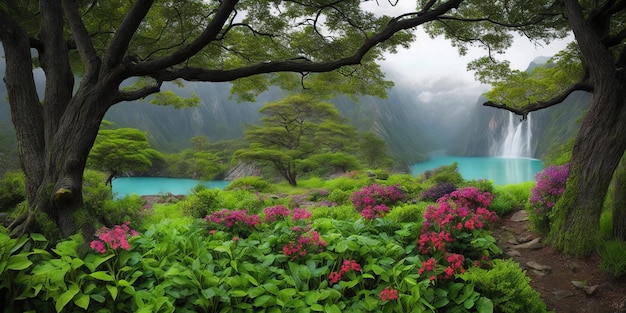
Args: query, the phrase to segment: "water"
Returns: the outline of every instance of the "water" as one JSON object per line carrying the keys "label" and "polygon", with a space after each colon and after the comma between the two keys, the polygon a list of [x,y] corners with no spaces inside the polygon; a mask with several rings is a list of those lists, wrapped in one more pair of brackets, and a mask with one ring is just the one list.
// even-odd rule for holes
{"label": "water", "polygon": [[528,114],[525,121],[520,121],[520,117],[510,112],[507,123],[503,129],[504,133],[499,139],[496,139],[491,143],[490,150],[492,156],[517,157],[532,157],[534,152],[532,137],[532,123],[531,114]]}
{"label": "water", "polygon": [[495,185],[499,185],[514,184],[529,181],[534,181],[534,177],[536,173],[542,170],[543,164],[540,160],[528,158],[496,157],[468,157],[446,156],[438,156],[430,159],[429,161],[415,164],[410,166],[411,173],[416,176],[428,170],[431,170],[444,165],[450,165],[456,161],[458,164],[458,170],[465,180],[470,180],[487,179],[493,181]]}
{"label": "water", "polygon": [[212,181],[203,181],[191,179],[158,177],[120,177],[114,179],[112,182],[112,190],[116,198],[123,197],[134,193],[140,196],[147,195],[157,195],[170,193],[176,195],[187,195],[196,185],[203,184],[211,188],[223,189],[231,182],[222,180]]}

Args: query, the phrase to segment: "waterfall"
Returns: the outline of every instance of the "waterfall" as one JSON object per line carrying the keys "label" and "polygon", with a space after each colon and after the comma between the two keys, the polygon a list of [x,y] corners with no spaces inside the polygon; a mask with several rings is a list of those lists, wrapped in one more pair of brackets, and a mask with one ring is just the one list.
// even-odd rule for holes
{"label": "waterfall", "polygon": [[495,152],[496,156],[513,157],[533,157],[532,134],[532,123],[531,114],[528,114],[526,121],[520,121],[519,117],[512,113],[509,113],[508,121],[506,125],[502,128],[503,132],[503,136],[494,142],[494,146],[490,150]]}

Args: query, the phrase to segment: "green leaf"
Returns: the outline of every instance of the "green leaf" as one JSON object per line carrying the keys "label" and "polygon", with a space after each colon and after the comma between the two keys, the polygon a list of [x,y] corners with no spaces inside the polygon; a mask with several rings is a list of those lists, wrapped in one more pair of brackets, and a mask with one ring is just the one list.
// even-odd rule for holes
{"label": "green leaf", "polygon": [[340,313],[342,312],[340,308],[335,304],[331,304],[333,305],[327,303],[324,307],[324,311],[327,313]]}
{"label": "green leaf", "polygon": [[34,241],[44,242],[48,241],[47,240],[44,235],[43,235],[39,233],[31,233],[30,236]]}
{"label": "green leaf", "polygon": [[106,287],[109,292],[110,293],[113,300],[116,300],[118,293],[118,288],[116,286],[110,285],[106,285]]}
{"label": "green leaf", "polygon": [[258,297],[257,297],[254,302],[253,305],[256,307],[265,307],[265,308],[273,305],[276,304],[276,300],[273,296],[267,295],[262,295]]}
{"label": "green leaf", "polygon": [[24,270],[33,264],[28,258],[27,255],[20,253],[22,254],[15,255],[10,257],[6,266],[7,271],[8,270],[15,270],[19,271]]}
{"label": "green leaf", "polygon": [[114,281],[114,278],[109,274],[103,271],[99,271],[89,274],[89,276],[91,276],[93,278],[104,281]]}
{"label": "green leaf", "polygon": [[243,297],[247,295],[248,294],[247,291],[237,289],[239,290],[233,290],[231,294],[234,297]]}
{"label": "green leaf", "polygon": [[104,303],[106,299],[102,295],[98,294],[91,294],[90,297],[95,301],[99,303]]}
{"label": "green leaf", "polygon": [[493,302],[489,299],[485,297],[480,297],[476,303],[476,309],[478,313],[493,313],[494,309]]}
{"label": "green leaf", "polygon": [[77,269],[84,264],[83,260],[82,260],[79,258],[73,258],[71,262],[71,265],[72,269]]}
{"label": "green leaf", "polygon": [[324,312],[324,307],[320,304],[314,303],[316,304],[311,305],[311,310],[313,311],[320,312]]}
{"label": "green leaf", "polygon": [[71,284],[69,288],[69,289],[64,292],[56,299],[55,308],[57,313],[61,312],[65,306],[69,303],[76,294],[80,291],[78,286],[75,284]]}
{"label": "green leaf", "polygon": [[434,302],[433,305],[436,308],[441,308],[446,306],[450,301],[446,298],[441,298]]}
{"label": "green leaf", "polygon": [[88,295],[80,293],[74,300],[74,303],[79,307],[85,310],[89,307],[90,299],[90,298]]}

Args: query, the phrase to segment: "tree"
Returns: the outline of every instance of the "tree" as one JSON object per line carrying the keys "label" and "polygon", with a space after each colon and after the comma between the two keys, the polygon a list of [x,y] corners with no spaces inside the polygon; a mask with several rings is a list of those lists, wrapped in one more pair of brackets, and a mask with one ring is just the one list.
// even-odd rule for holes
{"label": "tree", "polygon": [[[346,141],[345,134],[356,134],[356,130],[348,131],[339,113],[332,104],[318,101],[307,95],[291,95],[282,100],[266,104],[258,111],[264,115],[261,120],[262,126],[251,125],[244,133],[244,139],[250,143],[249,148],[237,151],[236,156],[241,159],[271,166],[293,186],[297,186],[297,177],[303,166],[310,166],[314,156],[321,157],[322,154],[342,151]],[[337,145],[341,141],[344,145]],[[338,131],[329,131],[334,129]]]}
{"label": "tree", "polygon": [[88,166],[95,169],[102,170],[107,172],[106,184],[110,185],[113,178],[128,171],[141,172],[149,171],[154,161],[164,159],[158,151],[150,147],[146,134],[138,129],[130,128],[118,128],[116,129],[101,129],[99,132],[88,158]]}
{"label": "tree", "polygon": [[391,163],[387,154],[387,149],[385,141],[372,132],[369,131],[362,134],[359,143],[359,154],[364,163],[372,169],[376,169],[386,164]]}
{"label": "tree", "polygon": [[[383,80],[381,71],[374,61],[381,59],[384,51],[393,52],[396,46],[407,44],[413,37],[407,30],[431,21],[460,5],[463,0],[431,1],[419,5],[418,11],[393,18],[364,12],[355,0],[292,2],[294,1],[236,0],[212,1],[186,0],[155,4],[153,0],[121,1],[21,1],[1,0],[0,5],[0,36],[6,59],[5,82],[23,170],[25,174],[29,212],[9,226],[14,234],[24,233],[40,213],[57,226],[64,237],[82,228],[85,234],[93,234],[93,223],[78,223],[74,216],[83,207],[82,176],[89,152],[97,135],[101,120],[109,108],[119,102],[141,99],[160,92],[163,82],[180,80],[214,82],[234,81],[233,92],[243,99],[250,99],[273,84],[287,88],[312,88],[326,94],[341,92],[381,95],[392,84]],[[46,77],[43,101],[37,93],[32,71],[34,65],[42,67]],[[299,84],[294,84],[294,75],[300,75]],[[171,94],[161,94],[167,103]],[[121,87],[134,79],[135,85]],[[75,74],[81,77],[75,86]]]}
{"label": "tree", "polygon": [[[570,174],[565,191],[554,209],[548,241],[568,255],[585,256],[596,251],[601,211],[611,179],[626,148],[626,72],[623,68],[626,64],[626,22],[626,1],[590,1],[562,0],[558,1],[534,1],[519,7],[525,9],[525,19],[504,21],[498,25],[520,30],[524,35],[537,38],[532,31],[536,21],[548,19],[553,23],[546,26],[556,32],[565,29],[572,29],[577,44],[556,57],[554,69],[545,69],[530,75],[517,72],[509,73],[507,64],[494,63],[490,55],[470,64],[470,68],[480,70],[478,77],[484,82],[495,81],[496,88],[513,90],[510,92],[496,92],[485,105],[514,112],[525,118],[529,112],[543,109],[560,103],[573,92],[579,90],[592,92],[592,103],[582,122],[573,146],[570,168]],[[453,21],[437,30],[456,38],[458,43],[471,38],[464,29],[455,29],[459,24],[473,16],[469,12],[464,16],[446,17],[446,22]]]}

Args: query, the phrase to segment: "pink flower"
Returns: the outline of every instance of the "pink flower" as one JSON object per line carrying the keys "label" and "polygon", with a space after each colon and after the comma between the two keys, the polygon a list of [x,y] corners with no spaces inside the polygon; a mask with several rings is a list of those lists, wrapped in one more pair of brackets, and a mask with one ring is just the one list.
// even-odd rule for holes
{"label": "pink flower", "polygon": [[103,242],[98,240],[94,240],[90,242],[90,247],[95,250],[99,253],[103,254],[107,251]]}
{"label": "pink flower", "polygon": [[392,289],[388,286],[387,285],[384,290],[380,292],[379,296],[383,301],[392,300],[398,299],[398,290]]}

